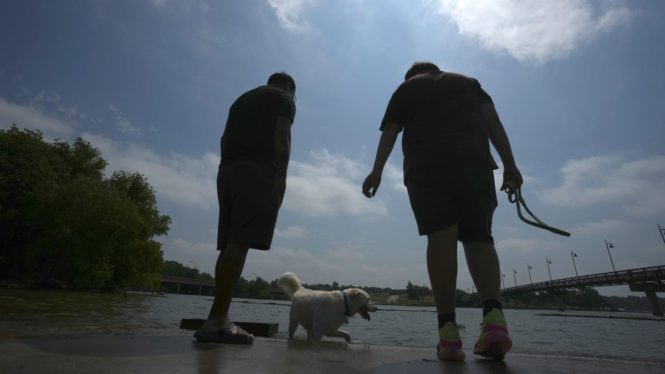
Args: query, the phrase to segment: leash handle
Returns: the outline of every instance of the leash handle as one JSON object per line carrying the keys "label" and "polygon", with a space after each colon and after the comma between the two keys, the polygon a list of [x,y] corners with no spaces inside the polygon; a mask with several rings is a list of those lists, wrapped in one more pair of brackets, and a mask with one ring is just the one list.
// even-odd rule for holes
{"label": "leash handle", "polygon": [[[515,203],[516,205],[518,216],[522,221],[530,225],[549,231],[562,236],[570,237],[571,235],[569,232],[547,225],[531,212],[522,196],[521,189],[520,187],[508,192],[508,199],[510,203]],[[530,220],[524,217],[521,210],[522,205],[533,220]]]}

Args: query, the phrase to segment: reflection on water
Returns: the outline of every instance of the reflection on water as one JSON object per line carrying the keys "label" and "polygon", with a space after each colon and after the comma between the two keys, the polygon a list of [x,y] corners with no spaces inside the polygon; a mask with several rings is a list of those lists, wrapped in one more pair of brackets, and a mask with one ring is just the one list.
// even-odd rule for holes
{"label": "reflection on water", "polygon": [[[36,291],[0,289],[0,333],[9,332],[22,336],[53,334],[130,334],[153,335],[190,335],[191,331],[179,330],[181,318],[205,318],[212,301],[211,297],[168,294],[164,297],[135,294],[78,293],[59,291]],[[612,357],[663,361],[663,347],[665,343],[665,321],[577,318],[549,316],[539,316],[543,311],[531,310],[505,310],[516,352],[527,352]],[[380,306],[369,322],[358,317],[349,319],[349,324],[341,327],[350,333],[355,344],[432,347],[436,344],[436,315],[433,308]],[[278,338],[287,339],[289,303],[276,301],[235,300],[230,309],[231,318],[238,321],[279,323]],[[472,347],[478,334],[481,311],[477,309],[458,308],[458,323],[466,326],[466,332],[462,333],[463,345],[468,348]],[[300,327],[295,336],[304,339],[305,331]]]}

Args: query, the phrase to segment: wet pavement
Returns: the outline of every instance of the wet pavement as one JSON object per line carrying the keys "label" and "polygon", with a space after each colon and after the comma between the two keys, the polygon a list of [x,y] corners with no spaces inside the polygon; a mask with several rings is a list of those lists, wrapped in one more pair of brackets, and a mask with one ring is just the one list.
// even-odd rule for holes
{"label": "wet pavement", "polygon": [[564,373],[632,373],[665,373],[665,363],[566,356],[553,356],[509,353],[504,362],[478,358],[468,350],[466,360],[461,363],[446,363],[436,360],[435,349],[374,346],[342,343],[333,341],[311,342],[300,340],[289,341],[269,338],[256,338],[253,345],[224,345],[195,342],[190,336],[94,335],[68,335],[29,337],[19,337],[12,334],[0,332],[0,370],[3,374],[18,373],[158,373],[287,373],[291,374],[306,373]]}

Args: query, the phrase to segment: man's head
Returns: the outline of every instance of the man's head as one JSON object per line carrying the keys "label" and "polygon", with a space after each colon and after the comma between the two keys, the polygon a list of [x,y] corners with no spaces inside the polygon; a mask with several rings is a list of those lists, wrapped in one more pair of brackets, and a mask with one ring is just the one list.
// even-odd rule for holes
{"label": "man's head", "polygon": [[284,72],[278,72],[272,74],[269,78],[267,84],[269,86],[275,87],[283,90],[290,94],[290,95],[295,97],[296,85],[294,79],[288,74]]}
{"label": "man's head", "polygon": [[425,61],[419,61],[414,63],[410,69],[407,72],[405,76],[405,81],[416,75],[429,72],[439,72],[440,70],[438,66],[431,62]]}

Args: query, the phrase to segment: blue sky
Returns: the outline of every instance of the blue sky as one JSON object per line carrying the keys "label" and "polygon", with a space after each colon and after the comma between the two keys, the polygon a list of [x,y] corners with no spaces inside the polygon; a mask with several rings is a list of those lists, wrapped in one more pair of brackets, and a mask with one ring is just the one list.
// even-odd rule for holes
{"label": "blue sky", "polygon": [[[530,1],[368,0],[128,1],[1,1],[0,5],[0,128],[13,124],[43,131],[47,139],[83,137],[102,150],[111,171],[121,169],[143,173],[157,192],[160,210],[174,219],[169,235],[161,238],[165,257],[212,273],[214,265],[217,216],[215,180],[220,138],[230,104],[239,94],[264,83],[271,72],[285,70],[295,78],[298,88],[297,116],[292,131],[292,154],[287,191],[271,252],[251,251],[243,276],[274,279],[287,270],[295,272],[307,283],[337,283],[402,288],[408,282],[429,285],[425,264],[425,239],[419,237],[401,178],[402,150],[395,148],[376,199],[364,199],[359,188],[371,166],[379,134],[378,127],[389,98],[415,60],[433,60],[443,69],[476,77],[493,98],[526,181],[523,193],[533,211],[547,222],[573,232],[568,239],[522,224],[502,193],[495,217],[494,234],[507,287],[514,284],[513,268],[519,285],[529,282],[528,265],[534,282],[548,279],[545,257],[550,258],[553,278],[574,276],[570,253],[574,249],[580,275],[612,270],[604,239],[613,243],[612,256],[617,269],[665,264],[665,247],[656,225],[665,225],[665,106],[661,104],[665,82],[665,3],[652,1]],[[460,248],[458,287],[469,291],[472,283]],[[606,295],[628,295],[627,286],[599,289]]]}

